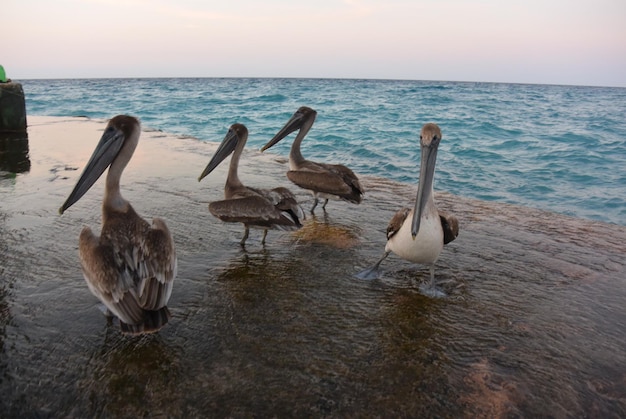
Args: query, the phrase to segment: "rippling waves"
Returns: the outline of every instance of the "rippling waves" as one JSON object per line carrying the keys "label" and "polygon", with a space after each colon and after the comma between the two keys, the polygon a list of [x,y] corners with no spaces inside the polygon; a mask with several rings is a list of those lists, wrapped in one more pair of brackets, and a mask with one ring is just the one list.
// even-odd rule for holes
{"label": "rippling waves", "polygon": [[[403,182],[417,182],[419,153],[418,136],[422,124],[431,121],[439,123],[444,133],[438,165],[436,188],[464,196],[518,204],[625,225],[626,221],[626,128],[623,115],[626,108],[626,89],[616,88],[407,81],[299,79],[97,79],[93,80],[27,80],[23,82],[29,115],[108,117],[121,113],[138,115],[146,126],[207,141],[221,141],[228,126],[236,121],[246,124],[250,131],[249,147],[260,147],[281,127],[299,106],[306,105],[318,110],[317,121],[303,145],[303,154],[310,159],[345,163],[358,173],[380,176]],[[287,156],[291,141],[285,140],[273,148],[274,153]]]}

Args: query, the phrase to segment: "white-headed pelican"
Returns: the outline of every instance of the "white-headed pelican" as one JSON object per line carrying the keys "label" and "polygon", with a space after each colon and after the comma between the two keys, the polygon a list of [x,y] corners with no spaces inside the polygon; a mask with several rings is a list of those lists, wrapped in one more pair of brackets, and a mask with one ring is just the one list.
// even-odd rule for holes
{"label": "white-headed pelican", "polygon": [[434,278],[434,266],[444,245],[454,240],[459,234],[458,220],[453,216],[439,213],[435,205],[433,187],[434,173],[438,147],[442,137],[441,130],[436,124],[428,123],[423,126],[420,137],[421,158],[419,184],[414,209],[404,208],[400,210],[392,217],[387,228],[387,241],[382,258],[372,267],[358,274],[358,278],[371,279],[377,277],[379,264],[392,252],[411,262],[430,265],[430,286],[424,289],[429,294],[437,295]]}

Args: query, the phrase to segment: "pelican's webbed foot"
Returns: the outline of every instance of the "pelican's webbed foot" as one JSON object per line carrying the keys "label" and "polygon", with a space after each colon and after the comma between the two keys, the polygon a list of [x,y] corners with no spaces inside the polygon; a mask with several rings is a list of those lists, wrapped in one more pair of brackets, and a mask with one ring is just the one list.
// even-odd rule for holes
{"label": "pelican's webbed foot", "polygon": [[444,298],[448,295],[441,289],[436,286],[434,275],[434,265],[431,265],[429,270],[430,276],[430,281],[427,283],[422,283],[419,287],[420,292],[425,295],[432,298]]}
{"label": "pelican's webbed foot", "polygon": [[354,275],[356,278],[364,280],[371,280],[378,279],[380,275],[380,265],[385,258],[390,254],[386,251],[376,264],[371,267],[364,270]]}
{"label": "pelican's webbed foot", "polygon": [[362,271],[356,274],[355,275],[356,278],[364,280],[371,280],[378,279],[380,275],[380,270],[379,265],[375,265]]}
{"label": "pelican's webbed foot", "polygon": [[428,297],[435,298],[443,298],[447,297],[447,294],[441,289],[436,286],[428,284],[421,284],[419,287],[420,293]]}

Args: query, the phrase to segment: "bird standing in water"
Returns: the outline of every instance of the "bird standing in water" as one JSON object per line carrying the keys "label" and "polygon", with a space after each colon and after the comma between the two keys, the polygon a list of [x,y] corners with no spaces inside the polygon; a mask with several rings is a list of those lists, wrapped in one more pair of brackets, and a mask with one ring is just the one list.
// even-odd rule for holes
{"label": "bird standing in water", "polygon": [[263,151],[271,147],[294,131],[299,130],[290,150],[289,159],[290,169],[287,173],[287,178],[300,187],[311,191],[314,197],[314,203],[310,211],[313,214],[320,198],[326,199],[323,205],[324,212],[329,199],[339,199],[358,204],[362,201],[364,190],[355,174],[350,169],[343,165],[335,164],[318,163],[304,159],[301,153],[300,148],[302,141],[314,123],[317,112],[309,107],[304,106],[299,108],[285,125],[261,150]]}
{"label": "bird standing in water", "polygon": [[249,234],[249,227],[260,228],[264,230],[262,242],[264,245],[268,229],[275,229],[291,231],[302,227],[301,221],[305,216],[294,196],[287,188],[281,187],[269,190],[247,187],[239,180],[238,173],[239,160],[248,138],[248,129],[242,124],[237,123],[232,125],[216,152],[198,179],[200,181],[211,172],[228,156],[233,153],[224,190],[225,200],[216,201],[209,204],[209,211],[216,217],[225,222],[240,222],[244,224],[245,232],[240,244],[244,246]]}
{"label": "bird standing in water", "polygon": [[377,277],[380,264],[391,252],[410,262],[429,265],[430,273],[430,282],[428,287],[423,288],[424,292],[431,295],[441,294],[435,289],[434,267],[444,245],[454,240],[458,235],[459,229],[456,217],[438,212],[434,200],[433,183],[437,152],[442,136],[440,128],[436,124],[428,123],[423,126],[420,136],[421,159],[419,184],[414,208],[402,208],[392,217],[387,228],[387,241],[384,254],[378,262],[370,268],[356,275],[363,279],[373,279]]}
{"label": "bird standing in water", "polygon": [[138,215],[128,201],[123,198],[120,192],[120,179],[137,146],[141,129],[139,120],[131,116],[119,115],[110,120],[98,144],[73,190],[59,210],[61,215],[85,194],[108,167],[102,210],[102,227],[100,236],[96,236],[89,227],[84,227],[79,236],[79,253],[84,277],[90,290],[120,322],[122,333],[137,334],[156,332],[170,320],[170,313],[167,304],[172,292],[173,284],[177,271],[177,259],[172,236],[162,218],[154,218],[151,225]]}

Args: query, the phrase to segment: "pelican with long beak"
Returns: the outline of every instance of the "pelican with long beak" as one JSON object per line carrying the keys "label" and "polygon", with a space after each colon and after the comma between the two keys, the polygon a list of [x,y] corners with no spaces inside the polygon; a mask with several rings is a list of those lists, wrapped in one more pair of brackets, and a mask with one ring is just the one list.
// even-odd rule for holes
{"label": "pelican with long beak", "polygon": [[274,145],[294,131],[299,130],[292,145],[289,156],[289,163],[290,169],[287,173],[288,179],[298,186],[311,191],[314,198],[314,203],[310,211],[313,214],[320,198],[326,199],[323,205],[324,212],[329,199],[341,199],[356,204],[361,203],[364,190],[354,172],[344,165],[319,163],[304,159],[300,151],[301,143],[314,123],[317,112],[309,107],[303,106],[296,111],[286,124],[260,151],[264,151]]}
{"label": "pelican with long beak", "polygon": [[442,250],[444,245],[454,240],[458,235],[459,229],[456,217],[438,212],[433,195],[433,181],[438,147],[442,137],[441,130],[436,124],[428,123],[423,126],[420,137],[421,155],[420,173],[418,189],[414,209],[402,208],[392,217],[387,228],[387,241],[382,258],[372,267],[359,273],[357,277],[364,279],[375,279],[378,275],[378,269],[382,261],[392,252],[410,262],[429,265],[430,271],[430,285],[423,290],[428,294],[439,295],[435,288],[434,271],[435,264]]}
{"label": "pelican with long beak", "polygon": [[120,322],[121,332],[129,334],[155,333],[169,321],[170,315],[167,304],[172,292],[173,282],[177,272],[177,260],[172,237],[164,221],[159,218],[154,218],[151,225],[139,216],[128,201],[123,198],[120,192],[120,179],[137,146],[141,129],[139,120],[131,116],[120,115],[111,119],[72,192],[58,211],[62,214],[85,194],[108,167],[102,210],[102,227],[100,237],[96,236],[89,227],[84,227],[79,236],[79,253],[84,277],[90,290]]}
{"label": "pelican with long beak", "polygon": [[238,176],[238,167],[240,158],[248,138],[248,130],[244,125],[236,123],[232,125],[210,161],[197,180],[200,181],[211,172],[227,157],[233,152],[224,191],[225,200],[211,202],[208,207],[211,214],[225,222],[239,222],[244,224],[245,232],[240,244],[244,246],[249,234],[249,227],[262,228],[264,232],[261,243],[264,244],[268,229],[276,229],[290,231],[303,227],[300,220],[305,218],[304,214],[292,193],[286,188],[280,187],[269,190],[252,188],[243,185]]}

